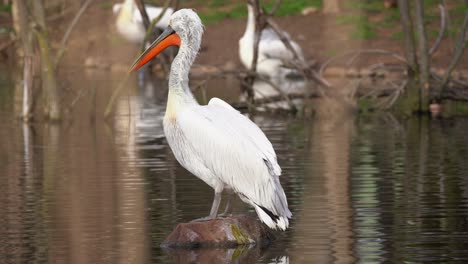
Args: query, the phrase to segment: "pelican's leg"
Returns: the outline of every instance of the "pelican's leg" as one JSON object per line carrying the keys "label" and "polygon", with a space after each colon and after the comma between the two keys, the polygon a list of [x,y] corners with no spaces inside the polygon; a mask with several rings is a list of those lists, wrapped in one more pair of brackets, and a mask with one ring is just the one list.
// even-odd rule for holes
{"label": "pelican's leg", "polygon": [[210,219],[212,219],[216,218],[218,210],[221,200],[221,192],[216,192],[215,190],[215,194],[212,206],[210,213],[211,214],[207,217]]}
{"label": "pelican's leg", "polygon": [[219,216],[227,216],[232,214],[232,198],[234,193],[232,191],[228,191],[227,194],[227,201],[224,212]]}

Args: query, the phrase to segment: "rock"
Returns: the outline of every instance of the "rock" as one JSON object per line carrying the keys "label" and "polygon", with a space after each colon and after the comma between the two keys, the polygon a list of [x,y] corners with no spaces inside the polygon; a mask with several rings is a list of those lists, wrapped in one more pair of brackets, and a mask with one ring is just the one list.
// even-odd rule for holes
{"label": "rock", "polygon": [[240,245],[258,245],[263,246],[269,244],[274,238],[270,231],[260,221],[253,217],[244,215],[234,216],[209,220],[194,221],[187,223],[178,224],[174,231],[162,242],[161,247],[166,248],[189,248],[212,247],[220,247],[227,248],[236,247]]}

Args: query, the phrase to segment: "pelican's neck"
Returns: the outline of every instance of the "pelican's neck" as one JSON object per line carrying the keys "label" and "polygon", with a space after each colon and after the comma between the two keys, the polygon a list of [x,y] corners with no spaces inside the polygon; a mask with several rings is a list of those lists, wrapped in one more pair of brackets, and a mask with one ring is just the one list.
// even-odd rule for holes
{"label": "pelican's neck", "polygon": [[172,62],[171,67],[169,78],[169,96],[168,100],[175,99],[181,103],[186,104],[192,104],[197,103],[189,87],[189,72],[192,65],[196,57],[198,50],[199,45],[193,45],[187,44],[182,41],[182,42],[177,55]]}
{"label": "pelican's neck", "polygon": [[126,8],[128,10],[132,11],[134,6],[134,0],[125,0],[123,4],[122,8]]}
{"label": "pelican's neck", "polygon": [[134,4],[133,0],[125,0],[121,7],[121,9],[118,16],[118,21],[121,20],[122,22],[125,21],[132,21],[133,12]]}
{"label": "pelican's neck", "polygon": [[253,36],[255,32],[255,19],[253,7],[249,4],[247,6],[248,12],[248,16],[246,28],[244,35],[245,36],[249,35]]}

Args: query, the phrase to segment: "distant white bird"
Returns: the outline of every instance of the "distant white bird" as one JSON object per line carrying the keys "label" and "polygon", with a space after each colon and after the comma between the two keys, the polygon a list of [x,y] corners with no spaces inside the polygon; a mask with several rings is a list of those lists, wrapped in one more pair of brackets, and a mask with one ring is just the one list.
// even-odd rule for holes
{"label": "distant white bird", "polygon": [[169,78],[169,91],[166,111],[163,123],[167,140],[176,158],[182,166],[209,185],[214,189],[215,194],[209,218],[216,218],[223,188],[236,192],[243,201],[254,207],[260,219],[271,228],[278,228],[284,230],[288,227],[291,214],[284,191],[279,180],[281,169],[277,162],[276,154],[270,142],[256,124],[233,108],[229,104],[218,98],[212,98],[207,105],[199,105],[188,86],[189,71],[199,50],[203,31],[203,26],[197,14],[189,9],[183,9],[176,12],[171,16],[170,25],[137,60],[131,70],[137,70],[166,48],[175,45],[180,47],[177,55],[172,63]]}
{"label": "distant white bird", "polygon": [[[118,14],[116,25],[119,33],[126,39],[131,42],[136,43],[142,43],[144,39],[146,33],[141,14],[134,2],[134,0],[126,0],[122,3],[114,4],[113,9],[114,14]],[[155,26],[160,29],[163,30],[168,26],[170,17],[174,11],[172,8],[168,8],[164,14]],[[162,12],[163,8],[146,5],[145,4],[145,8],[150,20],[150,21],[158,16]]]}
{"label": "distant white bird", "polygon": [[[298,72],[294,69],[284,67],[287,62],[291,62],[295,55],[287,48],[276,33],[270,28],[265,28],[261,32],[258,50],[257,71],[258,73],[272,77],[285,77],[292,74],[298,75]],[[239,41],[239,54],[241,62],[247,69],[251,69],[253,59],[255,28],[256,27],[254,9],[249,1],[247,5],[248,11],[248,16],[246,28],[244,34]],[[299,60],[305,61],[302,50],[298,44],[292,40],[286,32],[284,32],[292,46],[298,55]]]}

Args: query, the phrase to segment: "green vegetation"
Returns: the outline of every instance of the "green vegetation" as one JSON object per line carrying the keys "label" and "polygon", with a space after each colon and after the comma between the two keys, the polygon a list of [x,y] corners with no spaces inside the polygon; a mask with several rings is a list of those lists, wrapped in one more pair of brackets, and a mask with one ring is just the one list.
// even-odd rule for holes
{"label": "green vegetation", "polygon": [[[218,22],[226,18],[243,18],[247,16],[247,10],[246,5],[244,1],[232,0],[211,0],[204,9],[200,10],[199,14],[204,24],[210,24]],[[283,16],[299,14],[304,8],[309,7],[313,7],[320,8],[322,5],[322,0],[297,0],[295,1],[283,1],[277,10],[275,15],[279,16]],[[274,5],[275,1],[273,0],[263,1],[261,2],[268,11]]]}
{"label": "green vegetation", "polygon": [[112,8],[114,4],[115,3],[109,2],[102,2],[98,4],[99,7],[104,10],[111,9],[112,9]]}
{"label": "green vegetation", "polygon": [[6,4],[8,5],[2,4],[0,4],[0,13],[4,12],[6,13],[10,13],[11,11],[11,4]]}
{"label": "green vegetation", "polygon": [[[322,0],[296,0],[294,1],[282,1],[282,2],[280,6],[276,12],[275,15],[279,16],[283,16],[299,14],[304,8],[309,7],[313,7],[320,8],[322,5]],[[272,3],[268,3],[264,6],[268,9],[269,9],[273,6],[274,2],[275,1],[268,1]]]}
{"label": "green vegetation", "polygon": [[348,8],[353,9],[357,9],[361,10],[365,12],[381,12],[384,8],[382,1],[369,1],[355,0],[351,0],[353,1],[349,1],[345,2],[345,6]]}

